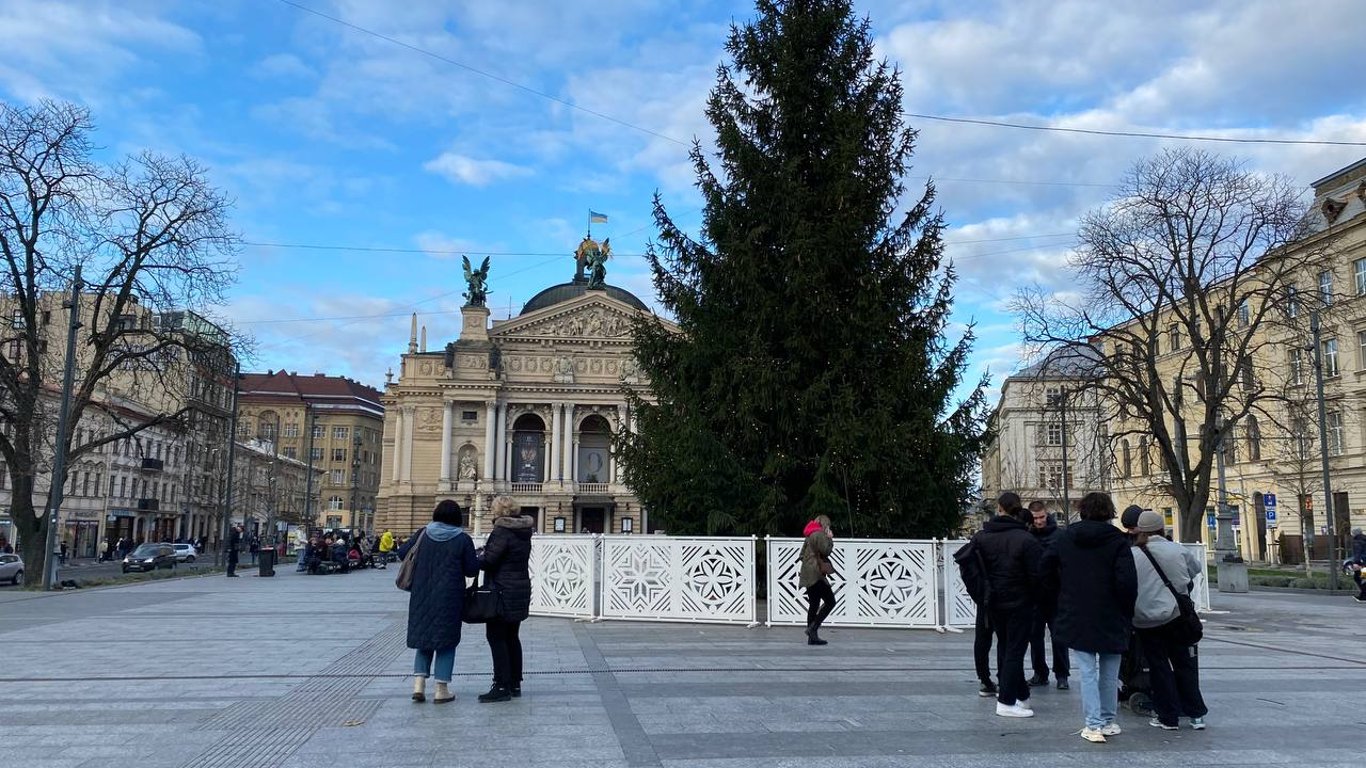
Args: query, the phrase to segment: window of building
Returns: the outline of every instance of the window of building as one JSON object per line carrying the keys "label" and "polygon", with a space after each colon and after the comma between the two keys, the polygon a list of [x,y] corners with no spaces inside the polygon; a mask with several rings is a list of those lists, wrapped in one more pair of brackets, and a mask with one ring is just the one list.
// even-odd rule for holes
{"label": "window of building", "polygon": [[1366,295],[1366,258],[1355,260],[1353,265],[1354,279],[1357,296]]}
{"label": "window of building", "polygon": [[345,461],[347,457],[347,450],[343,448],[334,448],[332,452],[332,461]]}
{"label": "window of building", "polygon": [[315,424],[311,430],[311,436],[316,439],[320,439],[325,437],[325,427]]}
{"label": "window of building", "polygon": [[1338,357],[1338,344],[1336,338],[1322,340],[1322,358],[1323,372],[1325,377],[1335,377],[1340,373]]}
{"label": "window of building", "polygon": [[1168,338],[1169,352],[1179,351],[1181,347],[1181,334],[1179,325],[1175,323],[1171,323],[1168,329]]}
{"label": "window of building", "polygon": [[1045,404],[1048,409],[1057,408],[1061,407],[1062,401],[1062,392],[1060,388],[1054,387],[1050,387],[1045,390]]}
{"label": "window of building", "polygon": [[1039,465],[1039,484],[1041,488],[1061,490],[1063,470],[1061,462],[1041,462]]}
{"label": "window of building", "polygon": [[1250,324],[1250,307],[1249,300],[1244,298],[1238,307],[1237,314],[1237,322],[1239,328],[1247,328]]}
{"label": "window of building", "polygon": [[1289,368],[1289,378],[1292,385],[1303,385],[1303,350],[1298,347],[1292,347],[1288,350]]}
{"label": "window of building", "polygon": [[1246,357],[1239,366],[1239,379],[1241,386],[1245,391],[1254,389],[1256,384],[1255,378],[1252,365],[1252,360]]}
{"label": "window of building", "polygon": [[1357,332],[1359,351],[1359,361],[1358,370],[1366,370],[1366,331],[1361,331]]}
{"label": "window of building", "polygon": [[1331,271],[1324,271],[1319,273],[1318,277],[1319,291],[1319,296],[1321,303],[1325,306],[1331,306],[1333,302],[1333,276]]}
{"label": "window of building", "polygon": [[461,416],[462,421],[471,422],[476,422],[478,417],[478,411],[468,411],[462,411]]}
{"label": "window of building", "polygon": [[283,448],[283,454],[285,458],[292,459],[297,459],[297,450],[294,446],[291,446]]}
{"label": "window of building", "polygon": [[121,498],[129,498],[128,493],[128,479],[125,475],[120,478],[119,489],[120,487],[119,496]]}
{"label": "window of building", "polygon": [[1141,436],[1138,445],[1138,450],[1139,474],[1146,477],[1150,472],[1149,442],[1147,436]]}
{"label": "window of building", "polygon": [[11,319],[11,325],[14,330],[23,330],[25,327],[25,320],[23,312],[19,309],[12,310]]}
{"label": "window of building", "polygon": [[333,510],[338,510],[342,509],[343,500],[342,500],[341,496],[334,495],[328,499],[328,509]]}
{"label": "window of building", "polygon": [[1326,415],[1326,427],[1327,445],[1329,454],[1335,456],[1343,455],[1344,449],[1344,433],[1342,415],[1337,411],[1328,411]]}
{"label": "window of building", "polygon": [[1063,429],[1061,423],[1050,423],[1046,425],[1046,444],[1052,446],[1058,446],[1063,444]]}
{"label": "window of building", "polygon": [[346,440],[349,436],[349,428],[347,427],[338,426],[333,428],[333,440]]}
{"label": "window of building", "polygon": [[82,489],[81,496],[90,496],[91,486],[91,472],[83,472]]}
{"label": "window of building", "polygon": [[291,422],[284,425],[282,431],[282,436],[286,438],[298,438],[300,430],[299,423]]}
{"label": "window of building", "polygon": [[311,459],[314,461],[318,461],[322,460],[323,456],[323,448],[319,447],[313,447],[311,450]]}
{"label": "window of building", "polygon": [[1123,440],[1121,444],[1121,476],[1127,478],[1132,476],[1132,458],[1129,440]]}
{"label": "window of building", "polygon": [[262,439],[269,440],[275,439],[276,425],[274,421],[262,420],[259,426],[259,435]]}
{"label": "window of building", "polygon": [[340,485],[345,483],[345,470],[339,469],[331,470],[331,483],[334,485]]}
{"label": "window of building", "polygon": [[238,429],[238,435],[239,439],[250,439],[251,435],[251,427],[249,423],[244,422],[239,424]]}

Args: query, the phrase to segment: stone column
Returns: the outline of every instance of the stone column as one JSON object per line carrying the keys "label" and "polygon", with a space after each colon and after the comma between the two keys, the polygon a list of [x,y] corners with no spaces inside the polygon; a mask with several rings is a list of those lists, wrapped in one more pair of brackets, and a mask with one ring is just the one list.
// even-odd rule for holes
{"label": "stone column", "polygon": [[451,444],[452,440],[453,414],[455,403],[451,401],[443,401],[443,408],[441,448],[440,479],[443,486],[449,487],[452,477]]}
{"label": "stone column", "polygon": [[495,435],[496,431],[497,410],[496,401],[485,401],[486,408],[485,419],[486,424],[484,454],[481,475],[486,484],[494,478]]}
{"label": "stone column", "polygon": [[410,483],[412,479],[413,445],[416,406],[403,406],[405,430],[404,428],[402,457],[403,481]]}
{"label": "stone column", "polygon": [[[394,409],[395,415],[395,422],[393,442],[392,473],[392,480],[395,484],[402,478],[402,439],[404,419],[404,408],[401,406]],[[310,440],[311,445],[317,445],[318,439],[314,438]],[[308,429],[313,430],[314,425],[310,425]]]}
{"label": "stone column", "polygon": [[552,421],[549,452],[547,459],[549,465],[547,482],[554,482],[562,478],[562,469],[560,459],[562,442],[561,433],[561,413],[564,403],[552,403]]}
{"label": "stone column", "polygon": [[497,425],[495,450],[496,448],[495,480],[505,480],[507,476],[506,452],[507,430],[507,420],[509,407],[509,403],[502,403],[497,408]]}
{"label": "stone column", "polygon": [[564,446],[562,466],[564,482],[573,482],[574,478],[572,470],[573,464],[574,428],[574,403],[566,403],[565,408],[565,422],[563,428]]}

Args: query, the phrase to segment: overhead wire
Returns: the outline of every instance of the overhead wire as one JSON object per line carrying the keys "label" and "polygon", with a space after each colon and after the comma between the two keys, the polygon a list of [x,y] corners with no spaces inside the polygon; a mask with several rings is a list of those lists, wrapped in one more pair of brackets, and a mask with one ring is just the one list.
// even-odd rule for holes
{"label": "overhead wire", "polygon": [[1168,133],[1149,131],[1088,129],[1057,126],[1028,124],[978,118],[956,117],[923,113],[905,113],[909,117],[944,122],[1014,129],[1127,138],[1168,139],[1201,142],[1214,142],[1248,144],[1326,146],[1366,146],[1366,141],[1355,141],[1237,137],[1225,137],[1204,135]]}

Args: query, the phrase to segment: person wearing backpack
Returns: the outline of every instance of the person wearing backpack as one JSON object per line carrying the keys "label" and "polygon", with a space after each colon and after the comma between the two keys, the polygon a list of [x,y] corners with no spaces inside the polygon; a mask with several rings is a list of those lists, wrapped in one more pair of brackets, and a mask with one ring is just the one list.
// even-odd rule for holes
{"label": "person wearing backpack", "polygon": [[970,543],[980,552],[986,576],[985,582],[988,620],[996,638],[998,687],[996,714],[1003,717],[1028,718],[1035,714],[1026,704],[1031,694],[1024,675],[1024,660],[1031,632],[1040,581],[1040,571],[1043,548],[1027,527],[1028,512],[1021,508],[1019,495],[1006,491],[998,498],[998,515],[984,525],[983,530],[974,535]]}
{"label": "person wearing backpack", "polygon": [[1180,637],[1178,624],[1182,619],[1177,595],[1188,596],[1189,586],[1203,565],[1191,551],[1164,537],[1165,527],[1163,517],[1154,511],[1144,511],[1138,519],[1136,545],[1131,549],[1138,580],[1138,593],[1133,620],[1149,669],[1151,692],[1155,714],[1149,725],[1166,730],[1178,730],[1180,716],[1189,717],[1192,729],[1205,730],[1204,717],[1208,712],[1199,687],[1197,646]]}

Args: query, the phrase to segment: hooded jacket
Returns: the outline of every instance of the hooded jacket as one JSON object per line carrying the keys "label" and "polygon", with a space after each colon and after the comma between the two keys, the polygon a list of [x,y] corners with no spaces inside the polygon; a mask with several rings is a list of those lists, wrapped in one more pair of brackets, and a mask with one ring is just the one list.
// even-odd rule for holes
{"label": "hooded jacket", "polygon": [[833,540],[820,524],[812,520],[804,529],[805,540],[800,555],[799,578],[798,585],[800,589],[806,589],[821,581],[828,581],[825,575],[821,573],[819,565],[820,560],[829,560],[833,547]]}
{"label": "hooded jacket", "polygon": [[410,537],[398,554],[401,560],[417,544],[409,602],[407,646],[414,649],[441,650],[457,646],[461,637],[461,618],[467,577],[478,573],[478,565],[472,540],[460,527],[434,521]]}
{"label": "hooded jacket", "polygon": [[1359,564],[1366,565],[1366,534],[1357,533],[1352,536],[1352,545],[1353,559]]}
{"label": "hooded jacket", "polygon": [[487,582],[500,587],[502,602],[501,621],[512,623],[523,621],[528,617],[531,600],[531,581],[529,575],[529,562],[534,524],[534,519],[528,515],[498,517],[495,521],[493,529],[482,552],[481,567],[487,574]]}
{"label": "hooded jacket", "polygon": [[1039,542],[1044,547],[1045,551],[1050,548],[1060,533],[1059,527],[1054,516],[1050,514],[1046,517],[1044,528],[1037,528],[1033,526],[1029,526],[1029,531]]}
{"label": "hooded jacket", "polygon": [[1057,592],[1057,610],[1054,627],[1056,640],[1072,649],[1095,653],[1123,653],[1128,649],[1137,590],[1137,577],[1129,539],[1120,529],[1105,521],[1083,520],[1072,524],[1061,532],[1043,559],[1044,589]]}
{"label": "hooded jacket", "polygon": [[1161,536],[1154,535],[1149,538],[1145,547],[1134,546],[1131,550],[1136,569],[1138,590],[1133,619],[1133,625],[1141,630],[1165,625],[1179,616],[1179,605],[1145,553],[1145,548],[1150,552],[1174,589],[1180,594],[1189,594],[1189,589],[1201,566],[1197,557],[1189,550]]}
{"label": "hooded jacket", "polygon": [[983,525],[983,530],[974,535],[973,540],[981,551],[990,586],[990,604],[993,609],[1007,610],[1035,604],[1039,593],[1041,559],[1043,547],[1029,531],[1024,522],[1010,515],[999,515]]}

